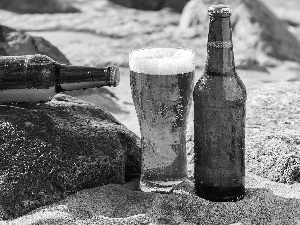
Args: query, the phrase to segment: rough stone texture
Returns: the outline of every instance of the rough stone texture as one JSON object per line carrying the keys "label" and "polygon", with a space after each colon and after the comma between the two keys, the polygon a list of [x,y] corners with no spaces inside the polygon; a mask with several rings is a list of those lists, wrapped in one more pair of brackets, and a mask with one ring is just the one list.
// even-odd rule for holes
{"label": "rough stone texture", "polygon": [[284,83],[267,84],[250,88],[248,91],[247,112],[246,143],[246,166],[247,170],[272,180],[285,183],[300,182],[300,107],[300,82],[282,82]]}
{"label": "rough stone texture", "polygon": [[[1,225],[18,224],[35,225],[33,224],[56,225],[71,225],[75,224],[80,225],[127,225],[131,224],[158,225],[174,224],[183,225],[208,225],[241,223],[246,225],[255,224],[262,224],[266,225],[277,224],[282,224],[297,225],[300,221],[300,199],[292,198],[283,198],[276,194],[277,189],[289,191],[289,187],[283,187],[255,176],[249,175],[246,180],[247,185],[247,195],[244,200],[234,203],[230,202],[224,203],[216,203],[210,202],[198,197],[194,194],[192,182],[187,181],[179,186],[170,194],[144,193],[137,190],[138,184],[138,180],[134,180],[124,185],[113,184],[80,191],[62,201],[56,203],[36,210],[27,215],[8,222],[2,221]],[[300,186],[293,192],[300,194]]]}
{"label": "rough stone texture", "polygon": [[186,4],[189,0],[154,0],[150,1],[144,0],[110,0],[111,2],[122,5],[127,7],[132,8],[143,10],[159,10],[165,7],[169,8],[177,12],[182,12],[183,9]]}
{"label": "rough stone texture", "polygon": [[16,30],[5,26],[0,25],[0,55],[20,55],[41,54],[46,55],[50,57],[56,61],[60,63],[67,64],[71,64],[68,60],[58,49],[45,39],[41,37],[33,37],[21,31]]}
{"label": "rough stone texture", "polygon": [[106,111],[97,106],[63,94],[58,94],[49,102],[37,104],[0,105],[0,218],[5,219],[18,217],[38,207],[52,203],[80,190],[110,183],[122,183],[140,174],[140,160],[141,154],[139,144],[139,140],[135,134],[127,129]]}
{"label": "rough stone texture", "polygon": [[63,0],[1,0],[0,3],[0,8],[15,12],[22,13],[62,13],[79,12],[79,10],[72,6],[69,1]]}
{"label": "rough stone texture", "polygon": [[[296,37],[287,29],[287,24],[279,19],[261,2],[257,0],[226,0],[222,3],[232,5],[233,14],[231,18],[232,24],[234,49],[240,52],[247,52],[251,53],[249,50],[250,48],[253,54],[264,53],[270,56],[283,60],[290,60],[300,62],[300,43]],[[209,19],[207,11],[208,7],[212,4],[220,3],[218,0],[191,0],[186,6],[183,11],[179,26],[180,32],[183,36],[194,37],[196,36],[200,37],[207,36],[208,31]]]}

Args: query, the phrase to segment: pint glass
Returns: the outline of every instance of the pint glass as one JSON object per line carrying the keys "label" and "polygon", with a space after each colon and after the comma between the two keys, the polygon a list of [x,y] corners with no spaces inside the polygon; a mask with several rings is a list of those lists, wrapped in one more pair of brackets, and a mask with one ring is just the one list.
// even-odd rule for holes
{"label": "pint glass", "polygon": [[178,48],[147,48],[133,51],[129,55],[130,77],[130,81],[132,96],[140,126],[142,153],[142,169],[141,174],[140,189],[145,192],[169,192],[173,186],[182,182],[187,178],[186,139],[186,129],[188,116],[192,100],[191,101],[194,83],[194,52],[191,50]]}

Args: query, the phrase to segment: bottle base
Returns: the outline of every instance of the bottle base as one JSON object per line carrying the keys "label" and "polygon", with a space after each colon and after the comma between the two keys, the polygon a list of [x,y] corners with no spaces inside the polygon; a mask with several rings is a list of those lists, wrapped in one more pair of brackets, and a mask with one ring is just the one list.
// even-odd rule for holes
{"label": "bottle base", "polygon": [[175,186],[185,181],[183,180],[177,180],[173,181],[141,181],[140,184],[140,190],[144,192],[152,192],[165,193],[169,193],[173,190],[174,186]]}
{"label": "bottle base", "polygon": [[225,187],[211,186],[200,184],[196,184],[195,187],[196,190],[196,194],[200,197],[210,201],[217,202],[235,202],[241,200],[245,197],[245,188],[244,186],[234,187]]}

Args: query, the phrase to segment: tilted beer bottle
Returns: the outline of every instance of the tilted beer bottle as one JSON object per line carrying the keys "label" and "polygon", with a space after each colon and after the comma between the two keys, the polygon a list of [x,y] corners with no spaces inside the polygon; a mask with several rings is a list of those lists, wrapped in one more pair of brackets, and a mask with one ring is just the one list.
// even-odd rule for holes
{"label": "tilted beer bottle", "polygon": [[245,139],[245,113],[246,91],[244,84],[238,76],[235,70],[230,18],[231,14],[231,9],[229,5],[213,5],[209,7],[210,21],[207,48],[207,60],[204,73],[195,86],[193,95],[194,99],[194,135],[195,187],[197,195],[203,198],[213,201],[236,201],[243,198],[245,194],[245,165],[244,161]]}
{"label": "tilted beer bottle", "polygon": [[37,54],[35,55],[13,56],[0,56],[0,103],[27,102],[38,102],[50,100],[55,94],[59,92],[90,88],[106,86],[118,86],[120,78],[119,70],[116,66],[99,68],[95,67],[75,66],[60,64],[56,62],[47,56]]}

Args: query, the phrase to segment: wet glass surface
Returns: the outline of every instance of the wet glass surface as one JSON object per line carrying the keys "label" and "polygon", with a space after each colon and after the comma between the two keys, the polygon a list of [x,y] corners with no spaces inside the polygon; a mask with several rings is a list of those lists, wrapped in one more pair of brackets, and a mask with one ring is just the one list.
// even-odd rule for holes
{"label": "wet glass surface", "polygon": [[163,192],[167,192],[171,190],[173,186],[185,180],[187,176],[186,145],[186,132],[187,120],[191,104],[191,99],[194,82],[194,72],[175,75],[151,75],[133,72],[131,71],[130,79],[131,81],[132,95],[139,121],[142,139],[142,171],[140,187],[142,191],[148,192],[150,191]]}

